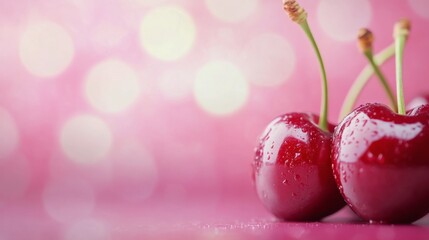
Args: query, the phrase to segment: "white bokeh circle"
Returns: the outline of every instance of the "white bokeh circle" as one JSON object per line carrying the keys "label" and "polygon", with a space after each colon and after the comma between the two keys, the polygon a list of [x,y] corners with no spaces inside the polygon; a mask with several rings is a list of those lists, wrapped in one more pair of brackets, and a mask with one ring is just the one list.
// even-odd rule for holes
{"label": "white bokeh circle", "polygon": [[87,217],[92,213],[95,205],[95,194],[92,188],[86,183],[80,179],[76,178],[66,178],[62,179],[52,180],[45,188],[43,192],[43,201],[44,207],[49,216],[55,220],[61,222],[74,222]]}
{"label": "white bokeh circle", "polygon": [[60,139],[61,147],[66,156],[71,160],[79,164],[90,164],[95,163],[103,159],[109,151],[112,144],[112,134],[107,124],[97,117],[89,115],[78,115],[66,121],[61,130]]}
{"label": "white bokeh circle", "polygon": [[125,110],[133,104],[138,99],[140,92],[140,86],[139,77],[135,70],[130,67],[129,65],[122,61],[115,59],[108,59],[99,63],[92,67],[85,79],[85,96],[93,107],[102,112],[111,113],[117,113]]}
{"label": "white bokeh circle", "polygon": [[74,47],[73,42],[68,32],[63,27],[56,23],[48,21],[31,23],[23,32],[19,42],[19,55],[22,63],[29,72],[34,75],[40,77],[52,77],[57,75],[64,71],[68,67],[72,60],[74,55]]}
{"label": "white bokeh circle", "polygon": [[285,38],[276,34],[270,33],[265,33],[257,36],[250,40],[245,46],[242,54],[242,58],[244,62],[245,70],[248,80],[256,85],[263,86],[276,86],[281,84],[291,76],[295,67],[295,54],[293,48]]}
{"label": "white bokeh circle", "polygon": [[258,4],[258,0],[248,0],[244,1],[238,0],[205,0],[205,3],[208,9],[213,16],[218,19],[225,22],[237,22],[242,21],[248,17],[253,13],[254,13],[257,8]]}
{"label": "white bokeh circle", "polygon": [[7,110],[3,109],[5,108],[0,107],[0,163],[4,161],[10,154],[14,152],[17,147],[19,143],[19,137],[17,125],[16,125],[14,120]]}
{"label": "white bokeh circle", "polygon": [[176,60],[186,55],[191,49],[194,44],[196,36],[196,29],[194,21],[190,14],[184,9],[178,6],[165,6],[152,9],[145,15],[141,23],[140,30],[140,40],[142,48],[149,54],[154,57],[161,60],[168,61]]}
{"label": "white bokeh circle", "polygon": [[372,17],[372,8],[369,0],[350,0],[346,1],[342,0],[320,0],[318,7],[318,21],[320,24],[322,29],[328,36],[337,41],[354,41],[356,38],[358,30],[363,27],[368,26]]}
{"label": "white bokeh circle", "polygon": [[211,114],[221,116],[231,114],[243,107],[247,100],[249,93],[249,87],[241,70],[240,70],[232,63],[225,61],[212,61],[203,66],[197,73],[193,89],[195,99],[199,106],[205,111]]}
{"label": "white bokeh circle", "polygon": [[410,5],[414,12],[418,14],[419,16],[424,18],[429,19],[429,1],[425,0],[408,0]]}

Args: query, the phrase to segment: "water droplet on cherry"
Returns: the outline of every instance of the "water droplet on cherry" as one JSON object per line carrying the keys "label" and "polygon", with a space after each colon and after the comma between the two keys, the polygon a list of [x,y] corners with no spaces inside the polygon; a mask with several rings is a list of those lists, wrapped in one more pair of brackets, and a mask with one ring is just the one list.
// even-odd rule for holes
{"label": "water droplet on cherry", "polygon": [[295,174],[294,177],[295,180],[298,181],[299,181],[301,177],[299,176],[301,175]]}

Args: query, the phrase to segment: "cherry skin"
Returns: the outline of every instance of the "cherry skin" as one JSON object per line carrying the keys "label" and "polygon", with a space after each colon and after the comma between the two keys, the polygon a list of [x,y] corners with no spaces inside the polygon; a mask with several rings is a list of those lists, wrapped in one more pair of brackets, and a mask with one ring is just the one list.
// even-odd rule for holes
{"label": "cherry skin", "polygon": [[322,131],[317,124],[319,117],[313,114],[299,113],[289,113],[278,117],[269,124],[264,132],[256,149],[256,155],[253,165],[253,175],[258,195],[264,206],[277,218],[290,221],[315,221],[334,213],[345,205],[344,201],[336,186],[332,171],[330,154],[333,125],[329,124],[330,132]]}
{"label": "cherry skin", "polygon": [[429,105],[423,105],[409,111],[404,115],[396,114],[386,106],[379,104],[366,104],[358,108],[350,114],[336,127],[333,138],[332,155],[334,175],[342,195],[348,204],[357,215],[370,222],[389,223],[410,223],[426,215],[429,210],[429,189],[427,185],[429,180]]}

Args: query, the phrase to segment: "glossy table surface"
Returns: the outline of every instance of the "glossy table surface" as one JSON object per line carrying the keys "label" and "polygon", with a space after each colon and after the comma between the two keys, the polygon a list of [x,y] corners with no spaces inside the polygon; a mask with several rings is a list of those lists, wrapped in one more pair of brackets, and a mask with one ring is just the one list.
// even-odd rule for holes
{"label": "glossy table surface", "polygon": [[[74,239],[107,240],[119,239],[123,240],[134,239],[277,239],[377,239],[383,240],[404,239],[429,239],[429,216],[409,225],[380,225],[370,224],[360,221],[347,207],[320,222],[282,222],[275,219],[268,214],[254,198],[247,200],[241,199],[226,199],[220,203],[215,203],[201,199],[190,200],[186,203],[160,202],[154,202],[141,206],[128,206],[116,204],[100,204],[91,218],[59,223],[44,215],[39,206],[31,203],[19,203],[0,206],[0,239],[65,239],[70,240]],[[64,203],[63,207],[73,209],[72,205]]]}

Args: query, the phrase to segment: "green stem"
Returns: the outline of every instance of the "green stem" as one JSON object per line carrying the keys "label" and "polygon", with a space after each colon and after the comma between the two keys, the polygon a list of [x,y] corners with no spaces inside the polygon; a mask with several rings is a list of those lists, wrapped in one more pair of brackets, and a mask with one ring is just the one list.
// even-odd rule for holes
{"label": "green stem", "polygon": [[[366,85],[371,76],[374,74],[374,70],[369,63],[361,72],[354,82],[346,96],[341,109],[339,117],[339,122],[343,120],[345,116],[349,114],[352,110],[356,102],[358,97]],[[383,64],[388,60],[395,55],[395,44],[392,44],[386,48],[378,54],[374,56],[374,62],[379,66]]]}
{"label": "green stem", "polygon": [[398,113],[401,114],[405,114],[406,112],[405,108],[405,104],[403,92],[403,76],[402,72],[403,66],[403,52],[405,44],[406,38],[406,36],[401,34],[395,38],[396,53],[396,81],[397,95]]}
{"label": "green stem", "polygon": [[367,58],[374,71],[381,83],[386,93],[387,94],[391,105],[395,112],[397,109],[396,99],[390,86],[386,80],[379,67],[375,62],[373,56],[372,52],[370,49],[368,52],[367,50],[364,54]]}
{"label": "green stem", "polygon": [[320,113],[319,126],[322,130],[327,131],[328,131],[328,122],[327,118],[328,112],[328,85],[326,73],[324,65],[319,49],[308,24],[307,19],[300,24],[300,25],[306,34],[309,39],[316,54],[319,62],[321,74],[322,74],[322,97]]}

